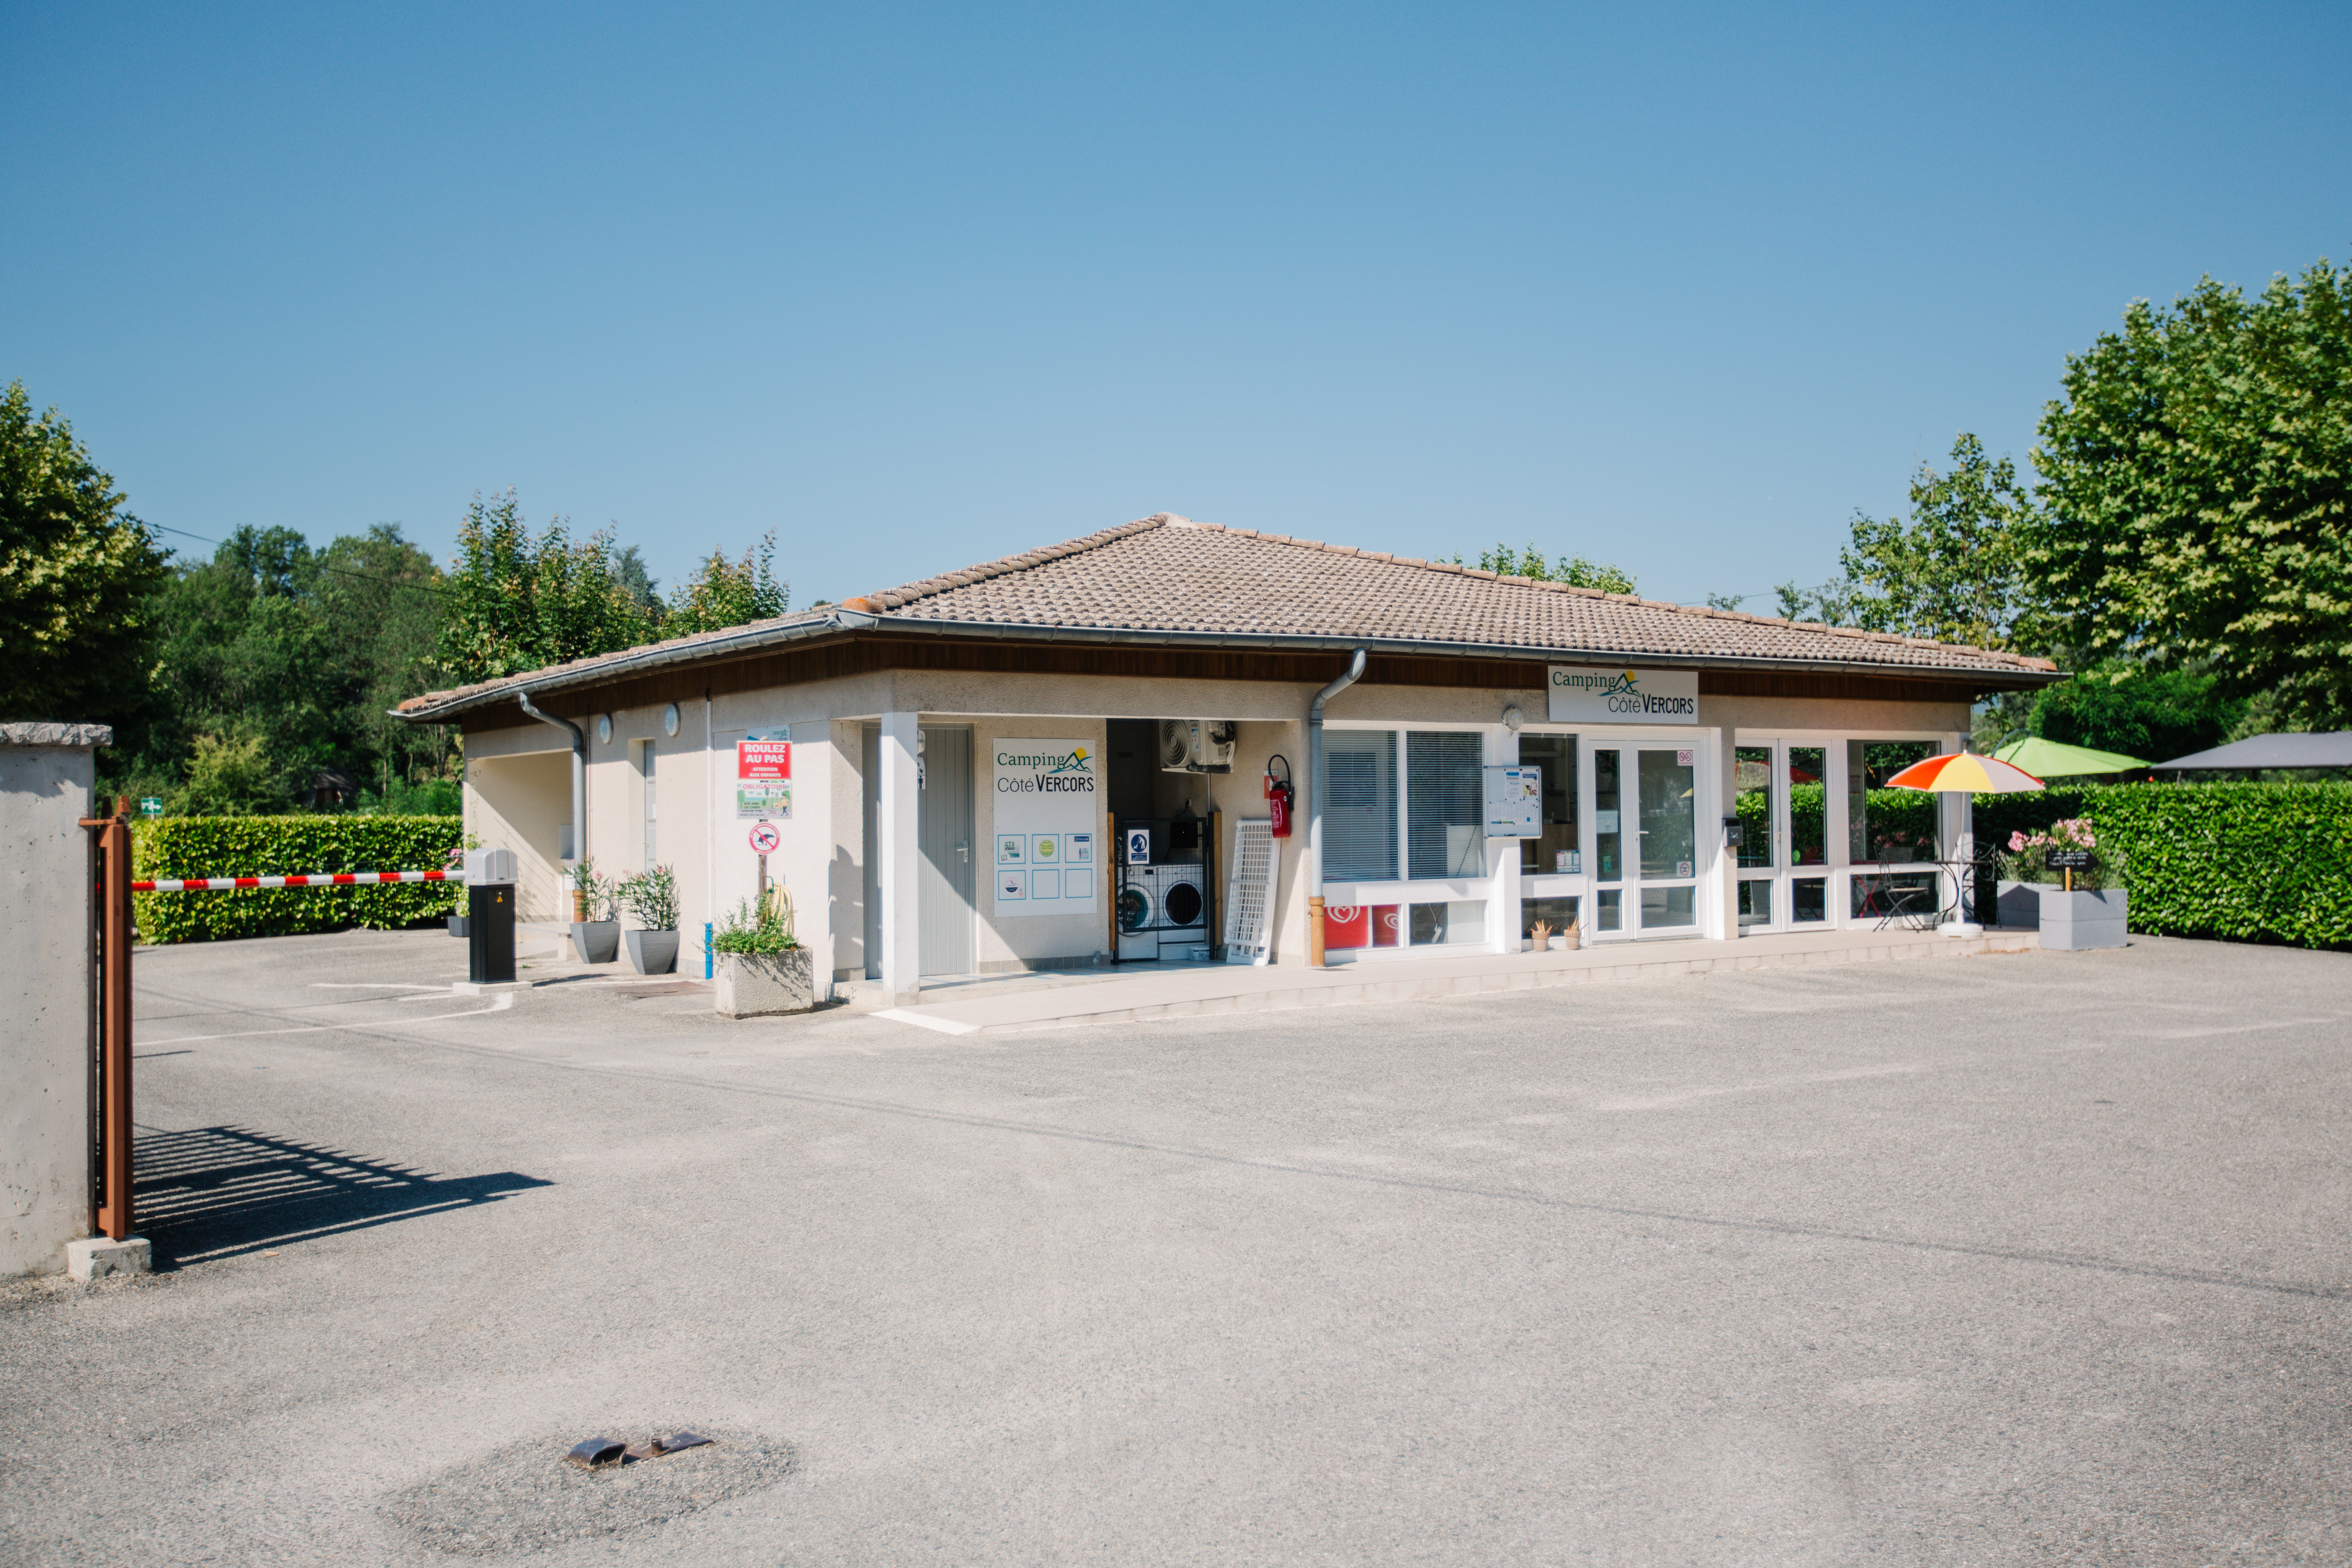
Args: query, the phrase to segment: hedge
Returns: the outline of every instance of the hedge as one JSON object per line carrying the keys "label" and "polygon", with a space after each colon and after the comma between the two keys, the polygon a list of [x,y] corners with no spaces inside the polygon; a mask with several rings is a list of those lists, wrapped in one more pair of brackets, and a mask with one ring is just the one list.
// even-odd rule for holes
{"label": "hedge", "polygon": [[2143,933],[2230,939],[2338,950],[2352,949],[2352,784],[2090,784],[2039,793],[1974,797],[1973,822],[1980,848],[2004,848],[2012,831],[2035,831],[2068,817],[2089,817],[2101,852],[2123,855],[2130,930]]}
{"label": "hedge", "polygon": [[[133,879],[443,868],[462,840],[462,821],[455,816],[330,816],[154,818],[133,822]],[[334,931],[354,926],[393,930],[458,910],[462,883],[413,883],[328,888],[134,894],[134,921],[141,941],[158,943]]]}

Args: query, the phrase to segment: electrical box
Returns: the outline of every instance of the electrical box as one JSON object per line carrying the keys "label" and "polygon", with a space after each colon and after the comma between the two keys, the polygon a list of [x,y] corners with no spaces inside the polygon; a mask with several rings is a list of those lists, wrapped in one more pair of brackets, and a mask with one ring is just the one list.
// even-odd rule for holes
{"label": "electrical box", "polygon": [[467,849],[464,861],[467,883],[471,887],[497,884],[514,885],[519,879],[519,860],[513,850],[499,847]]}

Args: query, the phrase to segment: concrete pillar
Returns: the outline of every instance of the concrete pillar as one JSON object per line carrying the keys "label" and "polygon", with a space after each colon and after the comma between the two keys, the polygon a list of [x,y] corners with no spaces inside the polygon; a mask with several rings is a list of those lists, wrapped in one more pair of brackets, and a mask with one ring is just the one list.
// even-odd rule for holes
{"label": "concrete pillar", "polygon": [[[1935,796],[1938,803],[1938,845],[1941,857],[1949,861],[1965,861],[1974,858],[1972,797],[1965,794],[1943,793]],[[1962,896],[1964,878],[1948,869],[1939,876],[1939,903],[1949,910]],[[1956,919],[1944,928],[1949,935],[1975,935],[1981,930],[1975,921],[1973,908],[1959,907]],[[1957,752],[1967,747],[1968,736],[1951,731],[1944,736],[1943,752]]]}
{"label": "concrete pillar", "polygon": [[1737,814],[1737,729],[1720,725],[1713,731],[1715,801],[1699,829],[1712,847],[1705,852],[1716,873],[1706,893],[1711,918],[1703,922],[1704,934],[1725,941],[1741,936],[1738,915],[1738,852],[1726,846],[1724,818]]}
{"label": "concrete pillar", "polygon": [[[1491,879],[1487,915],[1487,946],[1496,955],[1519,952],[1519,913],[1522,893],[1520,876],[1520,840],[1514,838],[1488,838],[1485,842],[1488,874]],[[1519,762],[1517,733],[1507,727],[1486,731],[1483,744],[1483,763],[1488,766],[1514,766]]]}
{"label": "concrete pillar", "polygon": [[77,823],[93,813],[94,747],[110,743],[110,731],[101,726],[56,723],[0,723],[0,927],[13,945],[9,963],[0,965],[0,1005],[7,1017],[0,1031],[0,1278],[67,1269],[68,1244],[91,1234],[92,897],[90,835]]}
{"label": "concrete pillar", "polygon": [[891,711],[881,716],[877,830],[878,869],[880,980],[892,1005],[911,1005],[919,994],[919,714]]}

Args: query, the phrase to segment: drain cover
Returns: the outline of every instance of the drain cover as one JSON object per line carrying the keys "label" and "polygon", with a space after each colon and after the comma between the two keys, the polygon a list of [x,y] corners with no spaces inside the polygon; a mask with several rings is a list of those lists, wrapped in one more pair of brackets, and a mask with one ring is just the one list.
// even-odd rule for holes
{"label": "drain cover", "polygon": [[[566,1449],[578,1433],[539,1435],[457,1463],[386,1499],[379,1511],[393,1524],[429,1549],[461,1556],[494,1556],[641,1529],[775,1485],[791,1474],[796,1460],[793,1445],[735,1428],[650,1421],[630,1423],[622,1430],[662,1433],[663,1454],[653,1462],[581,1464]],[[607,1442],[617,1462],[622,1445]]]}

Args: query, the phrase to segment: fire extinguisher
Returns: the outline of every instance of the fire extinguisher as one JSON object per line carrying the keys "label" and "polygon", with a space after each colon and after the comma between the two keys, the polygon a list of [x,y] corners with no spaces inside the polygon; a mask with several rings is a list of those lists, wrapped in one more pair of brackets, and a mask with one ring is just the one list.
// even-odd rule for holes
{"label": "fire extinguisher", "polygon": [[[1294,791],[1290,776],[1290,766],[1286,758],[1277,753],[1270,757],[1265,777],[1265,796],[1269,805],[1272,837],[1280,839],[1291,837]],[[1279,776],[1274,772],[1277,763],[1281,767]]]}

